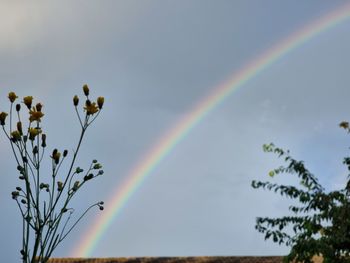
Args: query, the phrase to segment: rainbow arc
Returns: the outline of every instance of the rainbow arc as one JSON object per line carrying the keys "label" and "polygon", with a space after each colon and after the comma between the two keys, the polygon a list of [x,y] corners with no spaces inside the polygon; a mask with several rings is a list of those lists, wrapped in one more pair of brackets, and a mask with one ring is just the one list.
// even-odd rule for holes
{"label": "rainbow arc", "polygon": [[236,90],[243,87],[247,82],[259,74],[278,60],[318,35],[349,19],[350,15],[350,4],[345,4],[322,17],[308,24],[301,29],[290,35],[240,69],[239,71],[233,73],[232,77],[220,85],[214,88],[211,93],[202,100],[182,119],[171,128],[141,160],[131,171],[126,177],[125,181],[121,185],[117,186],[110,199],[106,203],[105,209],[104,213],[98,215],[96,220],[93,224],[89,231],[82,236],[81,241],[74,249],[72,255],[78,257],[89,257],[103,237],[109,227],[114,221],[135,191],[137,190],[157,166],[176,146],[200,122],[216,107],[232,94]]}

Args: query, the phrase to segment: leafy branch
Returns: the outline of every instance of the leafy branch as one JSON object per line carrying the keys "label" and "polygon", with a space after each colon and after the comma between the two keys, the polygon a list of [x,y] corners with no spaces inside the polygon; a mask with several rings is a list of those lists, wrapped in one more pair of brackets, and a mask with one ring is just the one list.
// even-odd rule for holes
{"label": "leafy branch", "polygon": [[[305,166],[303,162],[292,158],[289,152],[277,147],[273,143],[262,146],[265,152],[273,153],[284,160],[286,165],[275,168],[268,173],[270,177],[284,173],[294,174],[299,178],[300,186],[286,185],[277,184],[270,182],[252,181],[252,187],[256,189],[260,188],[274,192],[283,196],[297,201],[300,205],[290,205],[289,209],[293,215],[276,218],[264,217],[257,217],[255,227],[259,232],[263,233],[266,239],[272,239],[273,243],[284,244],[291,247],[291,251],[285,258],[285,262],[312,262],[313,257],[317,255],[321,255],[325,262],[350,262],[350,190],[350,177],[348,177],[348,181],[345,188],[334,191],[326,192],[318,180]],[[348,122],[342,122],[339,126],[350,131]],[[350,157],[345,157],[343,162],[350,169]]]}

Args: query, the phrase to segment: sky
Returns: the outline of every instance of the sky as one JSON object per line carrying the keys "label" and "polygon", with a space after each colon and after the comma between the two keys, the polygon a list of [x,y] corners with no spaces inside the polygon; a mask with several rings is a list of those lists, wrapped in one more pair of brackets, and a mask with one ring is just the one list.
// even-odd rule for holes
{"label": "sky", "polygon": [[[79,126],[72,103],[74,94],[82,95],[82,85],[88,83],[93,97],[105,96],[104,110],[88,131],[78,159],[79,166],[87,167],[92,159],[98,159],[104,166],[105,174],[82,189],[73,204],[78,213],[95,201],[110,199],[136,166],[147,157],[158,142],[182,119],[191,113],[195,105],[247,64],[282,40],[318,18],[343,5],[345,1],[312,0],[308,1],[250,0],[188,0],[73,1],[27,2],[1,0],[0,8],[0,111],[8,111],[7,93],[14,90],[20,97],[31,95],[38,101],[43,102],[45,115],[42,124],[48,135],[48,153],[45,158],[50,163],[49,152],[55,148],[71,150],[78,140]],[[279,59],[235,91],[206,115],[169,153],[155,168],[130,198],[91,252],[92,257],[150,256],[285,255],[289,249],[266,240],[254,228],[256,216],[275,216],[287,214],[290,201],[272,193],[251,189],[251,180],[269,180],[268,172],[282,163],[274,156],[262,152],[262,144],[271,142],[290,151],[296,159],[304,160],[307,166],[328,190],[342,187],[348,173],[341,160],[348,154],[350,144],[348,135],[338,127],[339,122],[349,119],[350,69],[350,18],[311,39]],[[5,136],[0,133],[0,234],[1,257],[6,262],[18,262],[21,239],[21,218],[17,207],[10,194],[19,183],[14,159]],[[71,257],[102,212],[97,209],[91,212],[54,253],[55,257]],[[292,184],[298,182],[291,174],[271,179],[278,183]]]}

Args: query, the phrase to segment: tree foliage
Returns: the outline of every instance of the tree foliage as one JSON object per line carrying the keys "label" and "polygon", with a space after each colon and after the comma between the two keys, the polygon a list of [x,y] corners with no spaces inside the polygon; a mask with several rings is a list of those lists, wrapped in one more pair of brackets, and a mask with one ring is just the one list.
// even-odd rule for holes
{"label": "tree foliage", "polygon": [[[270,239],[274,242],[280,244],[285,244],[291,247],[290,253],[285,258],[286,262],[296,261],[301,262],[312,262],[312,258],[317,255],[323,256],[325,262],[350,262],[350,176],[343,189],[327,192],[314,175],[305,167],[304,162],[293,159],[289,152],[277,147],[273,143],[263,146],[264,151],[276,154],[278,157],[283,159],[286,164],[270,171],[269,174],[272,177],[279,174],[293,174],[297,176],[300,181],[300,186],[286,185],[275,184],[269,181],[265,182],[259,181],[252,181],[252,187],[256,189],[260,188],[268,190],[294,200],[297,205],[289,205],[290,215],[277,218],[263,217],[256,218],[256,229],[265,235],[265,239]],[[350,157],[345,157],[343,161],[350,172]],[[349,125],[347,122],[342,122],[339,126],[350,132]]]}

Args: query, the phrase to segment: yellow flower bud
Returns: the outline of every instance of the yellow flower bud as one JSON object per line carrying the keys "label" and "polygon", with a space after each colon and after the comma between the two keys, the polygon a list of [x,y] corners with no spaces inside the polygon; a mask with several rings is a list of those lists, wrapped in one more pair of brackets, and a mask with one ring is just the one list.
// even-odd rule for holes
{"label": "yellow flower bud", "polygon": [[5,120],[8,114],[5,112],[0,112],[0,125],[4,126],[5,124]]}
{"label": "yellow flower bud", "polygon": [[16,99],[17,98],[19,97],[13,92],[10,92],[8,95],[8,97],[11,103],[13,103]]}
{"label": "yellow flower bud", "polygon": [[41,129],[37,128],[30,128],[29,131],[29,139],[33,141],[34,141],[35,137],[41,133],[42,132]]}
{"label": "yellow flower bud", "polygon": [[31,96],[27,96],[23,98],[23,99],[24,104],[29,108],[27,109],[31,109],[32,101],[33,101],[33,97]]}
{"label": "yellow flower bud", "polygon": [[75,182],[72,189],[74,190],[72,191],[77,191],[79,187],[80,183],[79,181],[75,181]]}
{"label": "yellow flower bud", "polygon": [[22,123],[21,122],[17,122],[17,129],[21,136],[22,134],[23,136]]}
{"label": "yellow flower bud", "polygon": [[98,97],[97,100],[97,102],[99,109],[102,109],[104,102],[104,97]]}
{"label": "yellow flower bud", "polygon": [[89,95],[89,89],[87,84],[86,83],[83,87],[83,91],[86,97],[87,96]]}
{"label": "yellow flower bud", "polygon": [[63,182],[59,181],[57,183],[57,189],[59,192],[63,190]]}
{"label": "yellow flower bud", "polygon": [[55,162],[55,164],[58,164],[60,160],[61,153],[56,150],[58,149],[55,149],[53,153],[52,157]]}
{"label": "yellow flower bud", "polygon": [[52,159],[54,155],[57,154],[58,150],[56,149],[54,149],[52,153]]}
{"label": "yellow flower bud", "polygon": [[79,99],[77,95],[76,94],[73,98],[73,102],[74,106],[78,106],[79,102]]}
{"label": "yellow flower bud", "polygon": [[15,130],[16,131],[11,132],[11,138],[13,142],[19,141],[21,139],[21,135],[19,131]]}
{"label": "yellow flower bud", "polygon": [[95,102],[92,102],[91,104],[90,100],[87,100],[86,102],[86,106],[84,108],[85,112],[86,110],[87,115],[92,115],[98,112],[98,108]]}
{"label": "yellow flower bud", "polygon": [[339,125],[341,128],[348,129],[349,127],[349,122],[344,121],[339,124]]}
{"label": "yellow flower bud", "polygon": [[[29,111],[30,116],[29,118],[30,122],[36,121],[40,122],[42,117],[45,115],[40,111],[37,111],[37,109],[33,107],[32,110]],[[35,106],[41,110],[42,105],[39,103]],[[40,105],[39,107],[37,106]]]}

